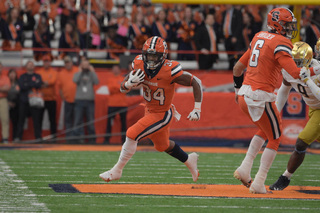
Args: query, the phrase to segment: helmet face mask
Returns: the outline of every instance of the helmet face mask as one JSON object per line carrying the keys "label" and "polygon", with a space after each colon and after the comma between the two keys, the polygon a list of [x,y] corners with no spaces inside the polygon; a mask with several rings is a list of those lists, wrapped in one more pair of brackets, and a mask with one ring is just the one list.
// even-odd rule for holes
{"label": "helmet face mask", "polygon": [[296,38],[296,37],[298,33],[297,26],[297,22],[295,21],[293,22],[289,22],[285,23],[283,28],[285,32],[285,34],[287,38],[292,39]]}
{"label": "helmet face mask", "polygon": [[166,42],[160,37],[156,36],[150,38],[144,43],[142,51],[142,56],[144,63],[147,67],[147,69],[149,69],[153,70],[160,66],[165,60],[167,57],[168,51]]}
{"label": "helmet face mask", "polygon": [[163,59],[163,53],[154,51],[155,50],[146,50],[148,51],[143,51],[142,56],[143,54],[143,59],[144,63],[146,63],[148,69],[156,69],[161,63]]}
{"label": "helmet face mask", "polygon": [[305,65],[305,61],[302,59],[294,59],[295,64],[296,62],[297,67],[302,68],[303,66],[304,63]]}
{"label": "helmet face mask", "polygon": [[297,42],[293,44],[292,55],[294,60],[296,64],[299,68],[304,67],[308,68],[310,65],[313,57],[313,53],[312,49],[307,43],[303,42]]}
{"label": "helmet face mask", "polygon": [[289,9],[285,8],[275,8],[268,13],[267,25],[270,30],[286,37],[289,39],[294,39],[297,35],[298,32],[297,27],[297,23],[296,19],[293,14]]}

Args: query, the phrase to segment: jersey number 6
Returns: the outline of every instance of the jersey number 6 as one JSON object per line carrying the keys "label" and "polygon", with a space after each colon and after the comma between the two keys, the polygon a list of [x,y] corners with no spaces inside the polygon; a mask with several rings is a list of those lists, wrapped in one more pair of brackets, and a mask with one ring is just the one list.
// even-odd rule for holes
{"label": "jersey number 6", "polygon": [[258,59],[260,54],[260,50],[263,46],[265,41],[263,40],[257,40],[257,42],[256,42],[252,51],[251,56],[249,62],[249,66],[252,67],[257,67],[258,65]]}

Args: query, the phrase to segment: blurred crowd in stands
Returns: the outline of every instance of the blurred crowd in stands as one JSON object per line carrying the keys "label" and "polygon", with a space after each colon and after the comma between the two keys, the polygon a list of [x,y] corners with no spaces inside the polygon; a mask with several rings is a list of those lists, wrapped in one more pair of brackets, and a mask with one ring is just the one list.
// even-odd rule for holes
{"label": "blurred crowd in stands", "polygon": [[[169,44],[174,43],[178,44],[178,60],[198,60],[200,69],[211,69],[213,64],[217,59],[217,51],[223,51],[217,47],[223,45],[224,50],[234,52],[244,51],[248,46],[251,39],[255,33],[265,28],[266,24],[264,23],[268,5],[197,5],[175,4],[153,4],[148,0],[92,0],[89,6],[87,0],[2,0],[0,4],[0,28],[3,41],[2,50],[21,50],[24,45],[24,31],[33,31],[32,45],[34,49],[34,59],[39,61],[44,54],[52,54],[45,48],[51,48],[51,42],[57,30],[56,26],[60,27],[59,42],[58,47],[64,49],[108,49],[107,59],[119,60],[119,55],[126,51],[141,50],[144,41],[151,36],[162,36]],[[301,31],[302,39],[313,47],[320,33],[320,21],[319,6],[302,6],[302,12]],[[238,54],[229,54],[228,60],[230,70],[238,57]],[[57,57],[61,59],[66,55],[76,54],[72,51],[61,51]]]}

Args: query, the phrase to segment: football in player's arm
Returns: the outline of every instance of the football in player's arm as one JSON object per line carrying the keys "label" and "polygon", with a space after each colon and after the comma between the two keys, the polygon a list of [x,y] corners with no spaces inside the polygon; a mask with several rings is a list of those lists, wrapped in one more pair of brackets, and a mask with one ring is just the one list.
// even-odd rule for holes
{"label": "football in player's arm", "polygon": [[[295,149],[288,162],[286,171],[280,176],[276,182],[268,187],[272,190],[284,190],[289,184],[293,173],[297,170],[304,160],[306,150],[309,145],[316,140],[320,141],[320,126],[318,125],[320,122],[320,87],[319,89],[320,81],[320,75],[317,75],[310,77],[310,73],[309,69],[301,69],[300,74],[300,79],[294,79],[286,70],[282,70],[283,78],[283,82],[278,92],[276,100],[276,105],[278,110],[281,111],[287,100],[292,87],[302,95],[304,101],[309,107],[309,120],[305,127],[299,134],[295,145]],[[311,47],[306,42],[297,42],[293,44],[292,55],[298,67],[316,67],[320,65],[320,62],[313,58],[313,52]]]}
{"label": "football in player's arm", "polygon": [[[187,86],[192,86],[194,95],[195,103],[193,111],[191,112],[187,118],[192,121],[196,121],[200,120],[201,107],[202,97],[202,87],[201,80],[199,79],[195,76],[189,73],[190,72],[183,71],[183,74],[172,81],[172,83],[176,83],[180,85]],[[144,80],[145,75],[143,71],[140,69],[136,70],[134,70],[129,73],[121,84],[120,91],[124,93],[125,93],[129,92],[132,88],[142,85],[141,84]]]}
{"label": "football in player's arm", "polygon": [[123,169],[136,151],[138,141],[144,138],[149,138],[153,143],[156,150],[162,152],[166,152],[170,155],[186,165],[191,173],[194,182],[198,181],[199,172],[197,167],[198,155],[197,153],[186,154],[177,143],[169,139],[170,133],[170,126],[174,116],[178,121],[181,115],[177,111],[172,102],[175,90],[175,84],[193,87],[194,103],[194,107],[187,118],[191,121],[196,121],[200,120],[202,97],[203,98],[201,81],[190,73],[182,70],[181,65],[176,61],[167,59],[168,50],[166,42],[160,37],[155,36],[148,39],[143,46],[142,53],[135,58],[132,64],[132,70],[125,78],[121,85],[120,91],[125,93],[129,91],[133,88],[141,85],[143,89],[143,95],[146,106],[145,115],[129,128],[126,133],[126,140],[122,147],[119,159],[113,168],[99,175],[99,177],[108,182],[113,180],[117,180],[121,178]]}

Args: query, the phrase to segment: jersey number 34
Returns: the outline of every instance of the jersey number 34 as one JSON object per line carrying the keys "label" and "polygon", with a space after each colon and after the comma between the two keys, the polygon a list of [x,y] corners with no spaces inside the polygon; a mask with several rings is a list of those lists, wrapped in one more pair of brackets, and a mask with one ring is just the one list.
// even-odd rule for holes
{"label": "jersey number 34", "polygon": [[157,90],[152,93],[152,91],[149,87],[148,85],[143,85],[144,89],[144,91],[143,95],[145,100],[149,102],[153,99],[159,101],[159,105],[164,105],[165,98],[164,89],[162,88],[157,88]]}

